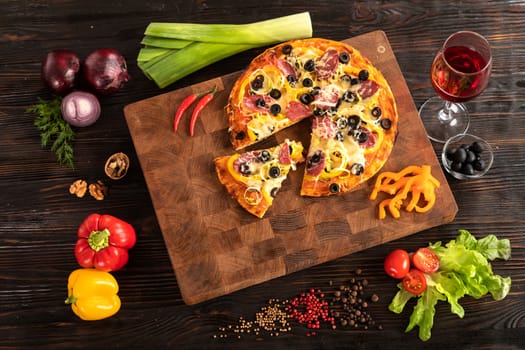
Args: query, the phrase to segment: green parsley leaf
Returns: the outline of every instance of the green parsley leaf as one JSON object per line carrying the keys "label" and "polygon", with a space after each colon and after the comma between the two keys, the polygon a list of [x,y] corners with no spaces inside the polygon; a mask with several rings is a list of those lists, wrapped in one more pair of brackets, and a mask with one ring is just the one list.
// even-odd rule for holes
{"label": "green parsley leaf", "polygon": [[58,96],[51,100],[45,100],[38,97],[38,103],[28,108],[27,111],[36,115],[34,124],[40,132],[42,147],[50,146],[51,151],[55,153],[59,164],[74,168],[74,151],[72,145],[75,135],[70,125],[62,118],[61,111],[61,106],[62,98]]}

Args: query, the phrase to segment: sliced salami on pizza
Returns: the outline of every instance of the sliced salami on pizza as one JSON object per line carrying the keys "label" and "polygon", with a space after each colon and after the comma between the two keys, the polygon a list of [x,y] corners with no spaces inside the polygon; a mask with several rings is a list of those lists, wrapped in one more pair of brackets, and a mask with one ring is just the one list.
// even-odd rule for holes
{"label": "sliced salami on pizza", "polygon": [[229,194],[248,212],[258,217],[262,218],[271,206],[274,199],[291,169],[295,171],[297,163],[304,162],[303,145],[299,142],[287,140],[275,147],[217,157],[214,161],[217,175],[219,180],[224,186]]}

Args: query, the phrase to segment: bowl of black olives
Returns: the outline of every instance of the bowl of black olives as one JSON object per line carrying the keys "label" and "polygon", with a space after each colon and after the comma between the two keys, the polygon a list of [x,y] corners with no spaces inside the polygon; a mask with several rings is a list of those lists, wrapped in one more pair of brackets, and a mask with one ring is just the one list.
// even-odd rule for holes
{"label": "bowl of black olives", "polygon": [[443,166],[447,172],[457,179],[463,180],[479,178],[485,174],[491,168],[493,161],[493,151],[491,146],[484,140],[476,136],[469,134],[460,134],[448,139],[443,148],[441,157]]}

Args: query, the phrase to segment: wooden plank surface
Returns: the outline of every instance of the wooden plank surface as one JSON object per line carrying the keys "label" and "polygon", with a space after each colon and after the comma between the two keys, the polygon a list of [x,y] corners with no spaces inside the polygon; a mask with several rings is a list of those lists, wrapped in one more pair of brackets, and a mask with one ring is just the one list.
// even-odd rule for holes
{"label": "wooden plank surface", "polygon": [[[525,76],[525,0],[443,2],[439,1],[397,1],[297,0],[262,2],[258,0],[172,1],[90,1],[88,6],[80,0],[40,1],[3,1],[0,16],[0,118],[3,146],[0,150],[0,243],[1,249],[0,349],[196,349],[277,350],[302,349],[423,349],[427,350],[524,349],[525,340]],[[456,30],[474,30],[486,36],[493,48],[493,70],[487,90],[467,104],[472,117],[470,131],[486,139],[494,148],[495,162],[488,173],[476,181],[458,181],[446,175],[460,211],[452,222],[392,241],[191,306],[184,304],[123,111],[125,105],[243,69],[264,48],[249,50],[202,69],[162,90],[140,72],[135,61],[145,27],[151,22],[246,23],[304,11],[310,11],[315,36],[341,40],[378,29],[385,30],[416,106],[435,94],[428,74],[435,53],[445,38]],[[383,258],[393,249],[401,247],[411,252],[431,242],[454,240],[458,229],[467,229],[479,238],[492,234],[511,240],[512,256],[508,261],[493,261],[492,268],[499,275],[512,278],[511,293],[503,300],[460,298],[466,317],[453,316],[447,302],[437,302],[431,340],[422,343],[416,331],[404,332],[416,301],[410,302],[400,316],[387,309],[397,289],[396,282],[383,272]],[[41,85],[41,57],[49,50],[65,47],[76,51],[82,58],[98,47],[116,47],[127,59],[132,79],[119,93],[101,99],[102,117],[91,127],[75,129],[75,170],[59,166],[52,151],[40,145],[40,135],[26,109],[40,98],[51,98],[50,91]],[[80,319],[63,302],[67,294],[67,274],[79,267],[73,255],[77,226],[91,212],[109,213],[130,222],[136,229],[138,238],[125,268],[113,274],[120,285],[121,311],[109,319],[89,323]],[[380,301],[369,304],[369,312],[383,329],[343,327],[338,322],[336,331],[322,324],[315,337],[306,337],[307,327],[293,322],[291,331],[274,337],[267,333],[243,335],[242,339],[214,337],[220,327],[236,324],[240,316],[250,322],[270,298],[291,299],[310,288],[321,289],[329,301],[341,284],[346,284],[358,268],[369,283],[366,295],[377,294]],[[88,195],[82,200],[68,193],[69,184],[82,177],[90,183],[102,179],[111,189],[104,201],[96,201]],[[103,169],[106,158],[117,151],[130,155],[131,166],[124,180],[109,181]],[[441,146],[433,143],[437,154]]]}
{"label": "wooden plank surface", "polygon": [[[216,178],[212,160],[216,156],[233,153],[227,134],[227,121],[223,109],[238,72],[140,101],[126,106],[124,112],[184,301],[189,304],[194,304],[358,251],[449,222],[456,216],[457,205],[426,135],[406,84],[384,31],[374,31],[345,41],[359,50],[381,70],[390,84],[397,101],[399,117],[399,134],[393,151],[383,170],[397,171],[408,165],[431,164],[433,173],[443,185],[437,191],[438,201],[431,212],[423,214],[403,213],[400,219],[377,220],[377,202],[368,199],[373,181],[364,184],[354,191],[338,197],[318,198],[301,197],[299,193],[304,169],[300,167],[290,175],[265,218],[259,219],[247,213],[231,199]],[[177,134],[173,134],[172,125],[175,109],[188,93],[206,90],[217,83],[219,91],[198,122],[195,137],[188,137],[188,115],[182,122]],[[303,122],[253,147],[258,148],[274,145],[288,137],[298,139],[308,146],[310,121]]]}

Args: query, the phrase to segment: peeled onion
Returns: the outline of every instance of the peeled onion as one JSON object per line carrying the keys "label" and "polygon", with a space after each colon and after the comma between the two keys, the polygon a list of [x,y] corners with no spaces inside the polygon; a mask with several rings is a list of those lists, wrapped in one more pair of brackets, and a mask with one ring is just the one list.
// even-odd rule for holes
{"label": "peeled onion", "polygon": [[99,101],[96,96],[88,92],[80,91],[75,91],[65,96],[62,101],[61,108],[62,116],[66,122],[73,126],[82,127],[88,126],[94,124],[100,116],[101,108]]}
{"label": "peeled onion", "polygon": [[80,61],[78,56],[73,51],[67,50],[57,50],[47,53],[42,62],[42,76],[47,85],[58,94],[62,94],[74,87],[76,83],[78,73],[80,69]]}
{"label": "peeled onion", "polygon": [[84,78],[93,89],[102,94],[112,94],[120,90],[125,83],[130,79],[127,69],[127,65],[124,57],[116,50],[109,48],[102,48],[96,50],[87,56],[84,62],[83,68],[84,72]]}

